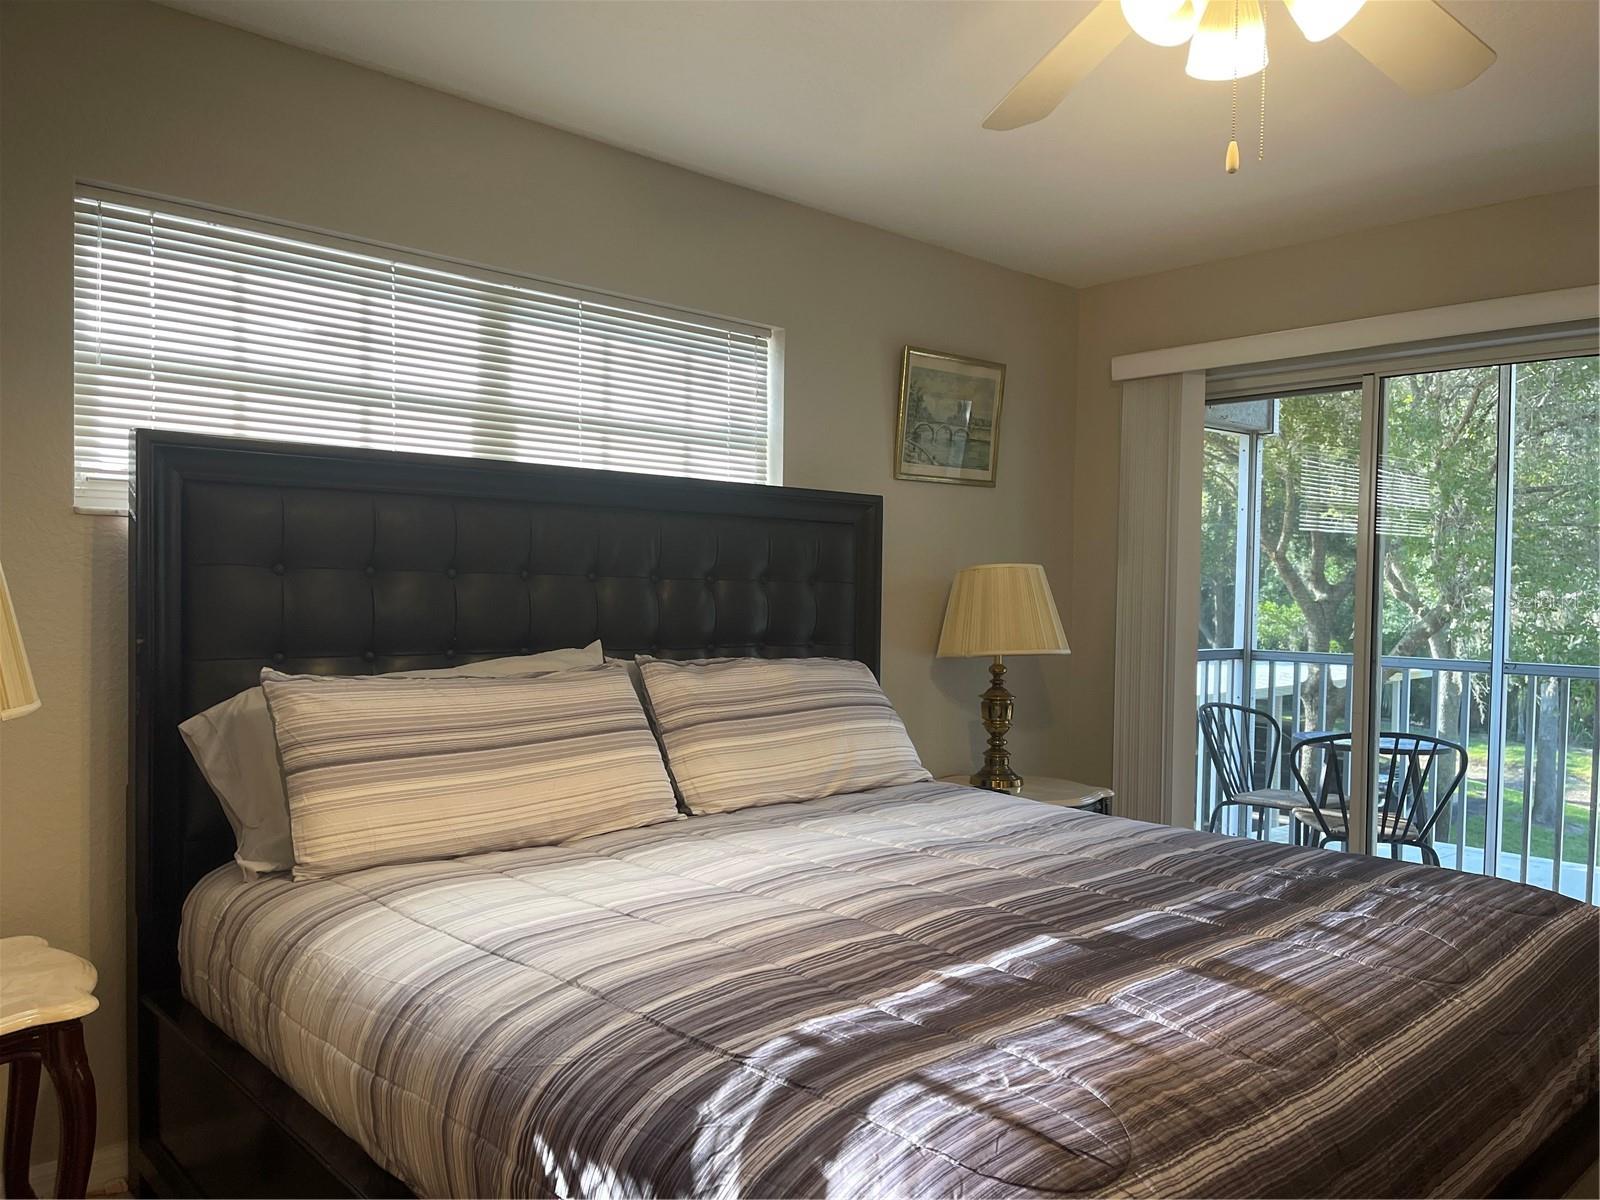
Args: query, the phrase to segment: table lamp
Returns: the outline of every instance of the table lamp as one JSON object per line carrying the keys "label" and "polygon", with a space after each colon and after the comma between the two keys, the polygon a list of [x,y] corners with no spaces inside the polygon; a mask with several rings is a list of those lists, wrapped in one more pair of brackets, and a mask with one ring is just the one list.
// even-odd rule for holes
{"label": "table lamp", "polygon": [[31,673],[3,571],[0,569],[0,720],[7,720],[31,713],[41,705]]}
{"label": "table lamp", "polygon": [[982,723],[989,736],[981,770],[969,778],[972,786],[1015,794],[1023,786],[1023,778],[1012,770],[1006,740],[1014,713],[1014,698],[1004,684],[1006,655],[1066,654],[1071,652],[1042,565],[1005,563],[971,566],[958,572],[952,586],[937,652],[939,657],[992,657],[990,687],[980,695]]}

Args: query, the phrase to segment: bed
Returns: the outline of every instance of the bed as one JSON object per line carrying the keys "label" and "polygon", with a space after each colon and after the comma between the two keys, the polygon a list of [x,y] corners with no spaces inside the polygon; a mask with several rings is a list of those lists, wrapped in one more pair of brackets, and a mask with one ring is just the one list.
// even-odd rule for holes
{"label": "bed", "polygon": [[558,846],[371,868],[312,883],[242,882],[229,862],[229,830],[175,735],[177,720],[250,684],[262,666],[338,675],[421,667],[589,641],[663,657],[829,655],[877,666],[881,508],[873,498],[141,433],[135,534],[134,1161],[142,1192],[242,1195],[1218,1195],[1558,1193],[1594,1157],[1597,911],[1532,889],[1427,868],[1149,826],[929,782],[625,830]]}

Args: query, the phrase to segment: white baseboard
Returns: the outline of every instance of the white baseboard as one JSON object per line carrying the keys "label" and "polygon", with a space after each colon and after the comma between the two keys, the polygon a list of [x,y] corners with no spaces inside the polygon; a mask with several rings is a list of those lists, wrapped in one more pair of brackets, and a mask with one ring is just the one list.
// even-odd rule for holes
{"label": "white baseboard", "polygon": [[[86,1191],[92,1196],[126,1191],[129,1171],[129,1148],[126,1142],[108,1145],[96,1146]],[[51,1160],[35,1164],[30,1168],[29,1179],[33,1190],[40,1197],[54,1196],[57,1162]]]}

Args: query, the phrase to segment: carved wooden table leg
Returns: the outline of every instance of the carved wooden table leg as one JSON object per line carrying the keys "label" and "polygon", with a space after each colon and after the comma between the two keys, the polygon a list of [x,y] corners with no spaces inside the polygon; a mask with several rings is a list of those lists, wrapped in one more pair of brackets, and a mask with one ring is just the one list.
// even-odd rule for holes
{"label": "carved wooden table leg", "polygon": [[3,1183],[6,1196],[12,1198],[33,1196],[29,1180],[30,1156],[39,1078],[39,1060],[31,1057],[20,1057],[9,1061],[9,1073],[3,1159]]}
{"label": "carved wooden table leg", "polygon": [[10,1066],[3,1159],[3,1179],[6,1196],[13,1199],[35,1196],[29,1181],[29,1164],[41,1064],[49,1073],[58,1098],[61,1130],[54,1195],[61,1198],[82,1197],[86,1191],[93,1155],[96,1121],[95,1090],[83,1041],[81,1020],[68,1020],[17,1031],[0,1038],[0,1061]]}
{"label": "carved wooden table leg", "polygon": [[82,1197],[86,1190],[93,1157],[96,1128],[96,1100],[94,1083],[83,1041],[81,1020],[71,1020],[46,1027],[44,1063],[57,1093],[60,1116],[60,1146],[55,1194],[59,1197]]}

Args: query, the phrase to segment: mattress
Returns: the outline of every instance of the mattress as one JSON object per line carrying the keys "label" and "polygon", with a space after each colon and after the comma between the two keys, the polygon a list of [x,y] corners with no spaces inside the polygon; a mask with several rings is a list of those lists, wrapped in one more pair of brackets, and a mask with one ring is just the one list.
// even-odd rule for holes
{"label": "mattress", "polygon": [[321,881],[243,883],[231,865],[205,878],[187,901],[180,952],[187,998],[422,1196],[1466,1195],[1490,1189],[1595,1091],[1599,910],[1529,887],[1414,865],[1149,825],[928,783],[678,822],[549,847],[366,870]]}

